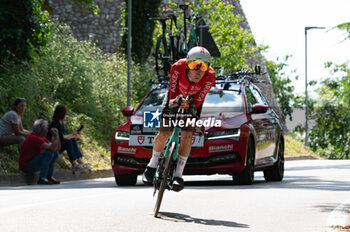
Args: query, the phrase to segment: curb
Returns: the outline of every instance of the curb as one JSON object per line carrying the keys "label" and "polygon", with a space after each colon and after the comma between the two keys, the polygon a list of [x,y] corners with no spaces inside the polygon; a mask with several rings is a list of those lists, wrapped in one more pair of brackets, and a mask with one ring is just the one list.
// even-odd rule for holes
{"label": "curb", "polygon": [[301,160],[321,160],[321,158],[310,155],[303,155],[299,156],[289,156],[285,157],[285,161]]}
{"label": "curb", "polygon": [[[61,181],[67,181],[87,179],[103,178],[110,177],[114,176],[112,169],[108,169],[104,170],[78,170],[80,171],[64,170],[56,171],[54,175],[57,180]],[[19,186],[36,184],[39,174],[37,173],[33,174],[29,174],[21,172],[23,173],[0,174],[0,187]]]}

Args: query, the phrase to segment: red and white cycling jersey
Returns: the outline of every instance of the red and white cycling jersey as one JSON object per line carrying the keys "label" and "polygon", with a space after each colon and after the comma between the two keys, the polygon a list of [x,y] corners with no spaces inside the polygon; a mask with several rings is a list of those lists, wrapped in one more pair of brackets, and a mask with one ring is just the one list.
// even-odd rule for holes
{"label": "red and white cycling jersey", "polygon": [[209,91],[215,83],[216,78],[214,70],[210,66],[205,73],[202,79],[197,83],[192,82],[188,79],[186,70],[187,66],[186,59],[181,59],[171,66],[170,75],[171,78],[170,83],[169,98],[169,102],[172,103],[176,101],[176,97],[181,94],[183,95],[187,95],[193,98],[195,102],[194,108],[197,109],[202,102]]}

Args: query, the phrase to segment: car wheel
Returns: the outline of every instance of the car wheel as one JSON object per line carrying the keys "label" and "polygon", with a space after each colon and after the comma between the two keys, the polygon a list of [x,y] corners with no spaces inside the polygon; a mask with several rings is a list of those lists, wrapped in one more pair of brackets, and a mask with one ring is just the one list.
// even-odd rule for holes
{"label": "car wheel", "polygon": [[239,173],[233,174],[233,181],[236,183],[234,184],[243,185],[250,185],[253,183],[254,179],[254,168],[255,150],[254,143],[252,139],[249,139],[248,143],[247,156],[246,166],[243,171]]}
{"label": "car wheel", "polygon": [[281,139],[279,143],[278,150],[278,154],[277,161],[273,166],[268,168],[265,170],[264,171],[264,177],[266,181],[282,181],[282,180],[284,176],[284,148],[283,139]]}
{"label": "car wheel", "polygon": [[137,175],[133,174],[127,175],[120,175],[114,174],[115,176],[115,181],[118,186],[134,186],[136,184],[137,180]]}

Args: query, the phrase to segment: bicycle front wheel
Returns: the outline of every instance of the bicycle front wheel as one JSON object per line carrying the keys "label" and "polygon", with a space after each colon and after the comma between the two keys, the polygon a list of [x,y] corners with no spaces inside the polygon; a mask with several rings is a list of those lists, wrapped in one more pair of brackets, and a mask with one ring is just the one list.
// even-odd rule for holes
{"label": "bicycle front wheel", "polygon": [[174,142],[172,142],[170,146],[170,148],[163,164],[163,170],[161,174],[160,172],[161,181],[157,197],[157,199],[154,211],[154,217],[157,217],[159,212],[160,206],[162,201],[163,195],[168,183],[168,179],[171,168],[170,169],[171,164],[170,166],[174,153],[173,155],[176,143]]}

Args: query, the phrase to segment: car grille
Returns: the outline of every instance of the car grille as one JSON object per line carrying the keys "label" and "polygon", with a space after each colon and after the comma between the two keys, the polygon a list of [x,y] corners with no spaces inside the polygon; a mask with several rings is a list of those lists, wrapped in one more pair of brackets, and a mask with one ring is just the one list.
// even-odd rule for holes
{"label": "car grille", "polygon": [[[231,152],[233,153],[228,153],[216,155],[213,155],[209,157],[205,157],[195,158],[190,157],[187,162],[186,167],[186,168],[199,167],[209,167],[213,166],[226,164],[229,163],[242,162],[242,160],[238,152]],[[149,161],[149,159],[145,159],[137,158],[127,155],[120,154],[116,154],[114,157],[114,164],[117,165],[135,168],[145,168]]]}
{"label": "car grille", "polygon": [[149,159],[144,159],[136,158],[131,156],[119,154],[116,154],[114,157],[114,164],[117,165],[129,167],[136,168],[145,168],[149,161]]}
{"label": "car grille", "polygon": [[242,161],[240,156],[239,153],[235,152],[231,152],[233,153],[228,153],[216,155],[213,155],[208,157],[192,158],[190,157],[187,162],[186,167],[190,168],[191,167],[208,167],[225,164],[229,163],[233,163]]}

